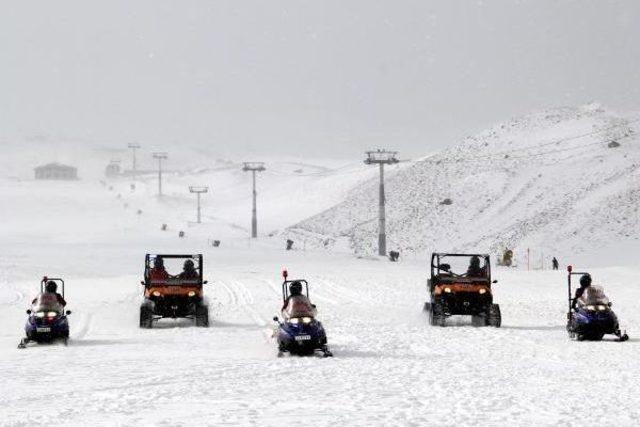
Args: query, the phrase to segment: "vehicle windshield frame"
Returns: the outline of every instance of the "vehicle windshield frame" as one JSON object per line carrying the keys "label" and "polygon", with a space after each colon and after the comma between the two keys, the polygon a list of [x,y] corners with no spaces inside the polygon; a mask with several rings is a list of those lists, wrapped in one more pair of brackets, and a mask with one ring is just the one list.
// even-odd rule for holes
{"label": "vehicle windshield frame", "polygon": [[[488,254],[448,253],[433,253],[431,263],[431,277],[443,282],[470,283],[484,282],[491,283],[491,272],[490,257]],[[484,277],[478,276],[468,277],[466,272],[459,274],[449,269],[448,271],[441,269],[442,265],[446,264],[446,258],[466,258],[469,260],[475,256],[480,257],[481,263],[484,259],[484,268],[486,271]]]}
{"label": "vehicle windshield frame", "polygon": [[[204,283],[203,268],[203,258],[202,254],[146,254],[145,261],[144,282],[146,287],[169,286],[202,287]],[[168,277],[165,279],[151,279],[150,273],[153,268],[154,260],[160,256],[163,260],[192,260],[194,263],[194,268],[198,274],[197,278],[182,279],[179,277],[182,272],[174,275],[169,273],[165,268]]]}

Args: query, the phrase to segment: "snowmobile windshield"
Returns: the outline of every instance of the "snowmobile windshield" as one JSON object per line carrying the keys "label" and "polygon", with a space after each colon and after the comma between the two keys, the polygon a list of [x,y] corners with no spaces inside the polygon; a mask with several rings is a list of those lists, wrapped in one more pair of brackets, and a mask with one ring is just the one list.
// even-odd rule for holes
{"label": "snowmobile windshield", "polygon": [[313,317],[315,316],[315,311],[309,300],[306,296],[300,295],[298,296],[293,296],[289,301],[286,311],[287,316],[290,318]]}
{"label": "snowmobile windshield", "polygon": [[56,294],[47,292],[39,295],[33,305],[34,311],[39,312],[43,311],[48,312],[55,311],[53,312],[62,313],[63,309],[62,305],[58,301]]}
{"label": "snowmobile windshield", "polygon": [[[471,255],[457,256],[450,255],[440,257],[440,264],[441,268],[438,272],[441,278],[445,278],[449,276],[456,278],[464,277],[469,278],[476,278],[483,279],[487,278],[487,262],[484,256],[475,256]],[[443,264],[446,264],[445,269],[442,269]]]}
{"label": "snowmobile windshield", "polygon": [[584,292],[578,301],[582,305],[607,305],[609,302],[609,300],[605,294],[603,288],[599,286],[589,286]]}

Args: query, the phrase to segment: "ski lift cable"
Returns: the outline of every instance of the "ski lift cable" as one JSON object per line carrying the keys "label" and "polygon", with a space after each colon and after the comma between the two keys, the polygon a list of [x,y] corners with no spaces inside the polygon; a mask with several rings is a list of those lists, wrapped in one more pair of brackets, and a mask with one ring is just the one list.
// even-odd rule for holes
{"label": "ski lift cable", "polygon": [[[509,154],[518,153],[524,151],[578,139],[588,136],[591,136],[605,131],[624,126],[640,121],[640,119],[636,119],[622,124],[579,135],[559,139],[538,145],[525,147],[515,150],[507,150],[490,154],[471,157],[453,159],[439,160],[428,158],[423,161],[442,163],[460,163],[494,159],[505,158],[505,156],[510,159],[516,159],[532,157],[537,157],[543,155],[572,150],[577,150],[590,146],[602,144],[604,141],[599,141],[574,147],[570,147],[538,153],[528,154],[520,156],[512,156]],[[615,139],[626,139],[635,135],[629,134],[621,136]]]}
{"label": "ski lift cable", "polygon": [[[352,170],[347,170],[338,174],[337,172],[346,169],[355,167],[358,164],[354,163],[349,163],[349,164],[333,169],[329,169],[322,171],[318,172],[306,173],[293,173],[279,170],[275,169],[267,169],[266,173],[270,171],[275,175],[289,176],[294,175],[299,177],[318,176],[327,176],[346,175],[359,173],[363,173],[363,169],[356,168]],[[397,163],[412,163],[417,161],[410,159],[399,159]]]}
{"label": "ski lift cable", "polygon": [[[640,119],[634,119],[636,120],[628,121],[615,125],[582,134],[565,137],[544,143],[533,146],[524,147],[518,151],[534,149],[546,146],[558,144],[565,142],[574,140],[604,132],[610,130],[618,128],[627,126],[633,123],[640,121]],[[499,151],[493,154],[501,154]]]}
{"label": "ski lift cable", "polygon": [[[547,151],[539,153],[534,153],[522,155],[511,155],[500,153],[501,154],[488,157],[469,158],[450,160],[443,160],[437,161],[437,164],[469,163],[478,162],[484,162],[488,160],[518,160],[538,157],[558,153],[582,150],[589,147],[602,144],[602,141],[597,141],[595,142],[574,147],[567,147],[559,149]],[[618,140],[631,137],[632,135],[621,137]]]}

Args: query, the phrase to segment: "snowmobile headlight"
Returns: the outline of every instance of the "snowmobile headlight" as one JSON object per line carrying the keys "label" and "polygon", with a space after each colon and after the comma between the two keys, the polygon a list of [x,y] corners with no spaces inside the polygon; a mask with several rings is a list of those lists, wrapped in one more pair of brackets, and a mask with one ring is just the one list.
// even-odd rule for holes
{"label": "snowmobile headlight", "polygon": [[158,291],[153,291],[152,295],[158,297],[162,296],[160,295],[162,294]]}
{"label": "snowmobile headlight", "polygon": [[482,295],[486,293],[487,292],[486,289],[482,288],[479,290],[479,294]]}
{"label": "snowmobile headlight", "polygon": [[607,310],[607,306],[605,305],[598,305],[597,308],[599,311],[603,311]]}
{"label": "snowmobile headlight", "polygon": [[190,291],[189,293],[188,291],[188,296],[190,297],[194,297],[196,294],[196,292],[194,291]]}
{"label": "snowmobile headlight", "polygon": [[311,317],[303,317],[302,319],[303,323],[307,324],[311,323],[312,319]]}
{"label": "snowmobile headlight", "polygon": [[35,314],[36,316],[36,317],[40,318],[44,318],[45,316],[45,312],[40,311]]}
{"label": "snowmobile headlight", "polygon": [[51,312],[47,312],[47,317],[53,317],[57,316],[58,313],[53,311],[49,311]]}
{"label": "snowmobile headlight", "polygon": [[445,293],[450,293],[452,292],[451,288],[447,287],[445,287],[444,290]]}
{"label": "snowmobile headlight", "polygon": [[593,305],[586,305],[586,310],[593,311],[597,310],[595,309],[597,308]]}
{"label": "snowmobile headlight", "polygon": [[290,320],[289,318],[289,323],[294,324],[298,324],[300,321],[300,319],[298,318],[291,318]]}

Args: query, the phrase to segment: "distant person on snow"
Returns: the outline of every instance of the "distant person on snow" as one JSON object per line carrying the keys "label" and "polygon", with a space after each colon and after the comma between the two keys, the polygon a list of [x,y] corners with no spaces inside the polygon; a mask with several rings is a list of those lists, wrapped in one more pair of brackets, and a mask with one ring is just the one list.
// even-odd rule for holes
{"label": "distant person on snow", "polygon": [[302,294],[302,283],[298,281],[295,281],[290,284],[289,289],[290,294],[284,302],[281,311],[285,317],[289,318],[296,317],[315,317],[316,313],[316,307],[310,301],[307,296]]}
{"label": "distant person on snow", "polygon": [[480,266],[480,258],[477,256],[473,256],[470,261],[470,263],[467,272],[467,277],[484,277],[486,274],[486,270]]}
{"label": "distant person on snow", "polygon": [[154,260],[154,264],[153,268],[149,271],[149,279],[153,281],[159,281],[166,280],[170,277],[164,266],[164,262],[162,257],[156,257]]}
{"label": "distant person on snow", "polygon": [[572,308],[576,309],[576,305],[578,300],[591,285],[592,281],[592,279],[590,275],[589,274],[585,274],[581,276],[580,281],[580,287],[575,290],[575,295],[572,301]]}
{"label": "distant person on snow", "polygon": [[552,262],[552,266],[553,270],[558,270],[559,268],[559,263],[555,256],[554,258],[553,256]]}
{"label": "distant person on snow", "polygon": [[199,275],[192,260],[186,260],[184,263],[183,268],[183,272],[179,274],[179,279],[190,280],[195,280],[199,278]]}
{"label": "distant person on snow", "polygon": [[62,307],[65,307],[67,303],[61,294],[57,293],[57,285],[55,281],[48,281],[45,286],[45,292],[41,294],[32,301],[32,305],[36,304],[37,301],[40,301],[40,304],[46,305],[50,301],[54,301]]}

